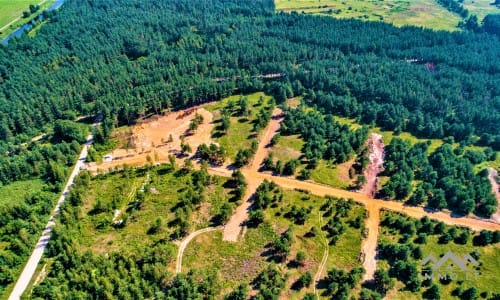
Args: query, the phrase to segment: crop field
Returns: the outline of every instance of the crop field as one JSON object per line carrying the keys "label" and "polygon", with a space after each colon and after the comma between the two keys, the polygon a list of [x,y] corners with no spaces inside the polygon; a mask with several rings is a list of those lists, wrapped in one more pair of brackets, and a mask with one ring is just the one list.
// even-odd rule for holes
{"label": "crop field", "polygon": [[[29,11],[29,5],[40,5],[40,10],[36,13],[39,13],[50,6],[55,0],[0,0],[0,39],[4,38],[7,35],[25,23],[29,20],[31,20],[33,16],[26,19],[22,18],[23,11]],[[12,21],[13,23],[9,25]]]}
{"label": "crop field", "polygon": [[[411,25],[440,30],[458,30],[457,25],[462,18],[448,11],[433,0],[359,0],[355,1],[337,0],[275,0],[276,10],[288,12],[295,11],[299,13],[314,14],[329,16],[337,18],[353,18],[363,20],[388,22],[397,26]],[[470,5],[476,7],[476,3],[472,4]]]}

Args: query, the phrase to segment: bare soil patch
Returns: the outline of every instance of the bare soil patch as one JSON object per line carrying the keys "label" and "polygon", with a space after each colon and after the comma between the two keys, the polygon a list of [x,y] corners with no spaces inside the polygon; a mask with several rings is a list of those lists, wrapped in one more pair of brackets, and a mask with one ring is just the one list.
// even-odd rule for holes
{"label": "bare soil patch", "polygon": [[497,200],[497,212],[491,216],[491,219],[498,223],[500,223],[500,185],[497,183],[496,178],[498,178],[498,171],[492,168],[488,168],[489,173],[488,177],[492,186],[492,190]]}
{"label": "bare soil patch", "polygon": [[378,179],[378,175],[382,168],[384,162],[383,158],[384,154],[384,145],[382,140],[382,136],[378,134],[372,133],[368,140],[368,146],[370,150],[369,158],[370,162],[367,168],[364,172],[367,181],[361,192],[368,196],[373,198],[375,194],[377,187]]}
{"label": "bare soil patch", "polygon": [[[143,165],[148,162],[148,157],[151,162],[155,163],[168,161],[168,155],[178,155],[181,151],[181,137],[184,137],[185,143],[189,144],[194,152],[200,144],[208,144],[213,143],[211,136],[211,132],[214,127],[212,113],[201,107],[197,107],[170,113],[164,116],[156,116],[139,123],[132,128],[126,143],[121,143],[120,148],[114,150],[105,156],[111,156],[110,160],[99,164],[92,163],[88,165],[88,169],[95,173],[99,170],[107,170],[111,168],[119,167],[125,164],[133,166]],[[191,122],[197,113],[203,117],[203,122],[199,126],[195,132],[189,132],[189,123]],[[169,141],[170,134],[174,140]]]}

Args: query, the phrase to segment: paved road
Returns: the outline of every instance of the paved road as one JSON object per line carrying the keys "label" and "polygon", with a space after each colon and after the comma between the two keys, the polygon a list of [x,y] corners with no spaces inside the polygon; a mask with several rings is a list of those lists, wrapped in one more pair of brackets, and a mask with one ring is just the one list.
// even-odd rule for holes
{"label": "paved road", "polygon": [[[47,246],[50,239],[52,229],[55,225],[54,218],[58,213],[62,204],[65,200],[73,183],[75,178],[83,167],[87,156],[89,146],[93,143],[93,136],[92,134],[87,137],[87,141],[84,145],[74,168],[71,173],[60,197],[47,224],[44,229],[40,238],[37,243],[35,248],[16,283],[15,286],[8,299],[11,300],[18,300],[24,292],[29,284],[36,270],[38,264]],[[97,126],[97,123],[92,126]]]}

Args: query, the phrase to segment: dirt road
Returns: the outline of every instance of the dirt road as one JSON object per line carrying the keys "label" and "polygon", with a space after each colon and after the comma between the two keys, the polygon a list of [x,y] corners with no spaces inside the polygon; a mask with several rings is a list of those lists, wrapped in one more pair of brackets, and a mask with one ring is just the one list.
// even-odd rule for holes
{"label": "dirt road", "polygon": [[492,190],[496,197],[497,201],[497,212],[491,216],[492,220],[498,223],[500,223],[500,186],[497,182],[495,178],[498,177],[498,171],[492,168],[488,168],[489,173],[488,177],[492,186]]}
{"label": "dirt road", "polygon": [[176,269],[175,273],[180,273],[182,270],[182,261],[183,253],[190,241],[199,235],[208,232],[214,231],[223,228],[221,227],[209,227],[194,232],[192,233],[184,239],[181,243],[179,247],[177,258]]}
{"label": "dirt road", "polygon": [[[274,182],[283,188],[308,190],[313,194],[320,196],[329,195],[347,199],[352,199],[364,205],[369,214],[365,224],[367,235],[362,244],[362,252],[364,256],[363,266],[366,270],[363,280],[372,280],[376,269],[376,260],[380,218],[380,210],[384,209],[404,213],[412,217],[419,218],[426,216],[432,219],[438,220],[450,225],[465,226],[477,231],[482,229],[495,230],[500,230],[500,225],[490,220],[468,217],[457,218],[445,212],[435,212],[427,211],[421,207],[410,207],[398,202],[374,199],[373,195],[376,187],[376,179],[383,162],[383,144],[380,136],[372,135],[373,150],[370,158],[371,164],[371,173],[369,177],[369,186],[364,193],[360,193],[334,188],[309,181],[302,181],[286,177],[275,176],[265,172],[257,172],[261,163],[268,155],[269,150],[267,146],[274,135],[279,129],[282,118],[280,110],[276,109],[273,112],[273,117],[266,129],[254,158],[250,165],[242,170],[248,185],[243,204],[241,204],[226,226],[223,239],[230,241],[236,241],[239,234],[242,230],[243,223],[248,217],[248,209],[251,204],[251,197],[260,183],[266,179]],[[211,169],[211,173],[224,176],[230,176],[230,172],[224,169]],[[319,269],[320,275],[323,270]]]}
{"label": "dirt road", "polygon": [[[243,200],[242,204],[238,206],[235,212],[226,225],[224,231],[223,240],[228,241],[237,241],[237,239],[244,226],[244,221],[248,218],[249,210],[251,203],[251,198],[260,184],[262,180],[255,180],[250,176],[251,172],[257,172],[263,160],[268,156],[269,150],[268,146],[272,138],[280,128],[280,123],[282,120],[282,110],[278,108],[275,108],[272,113],[272,117],[260,141],[258,149],[254,157],[247,167],[245,167],[241,170],[244,175],[248,185]],[[224,169],[220,169],[216,172],[225,173]]]}

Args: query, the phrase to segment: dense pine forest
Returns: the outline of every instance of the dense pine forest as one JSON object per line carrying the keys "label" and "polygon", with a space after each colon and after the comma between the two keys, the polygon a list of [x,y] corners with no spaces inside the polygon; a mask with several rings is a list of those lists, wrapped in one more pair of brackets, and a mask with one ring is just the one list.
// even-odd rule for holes
{"label": "dense pine forest", "polygon": [[[49,213],[55,197],[66,177],[65,171],[73,162],[88,128],[76,121],[79,116],[103,115],[104,121],[97,131],[96,142],[104,142],[116,126],[133,123],[139,118],[152,114],[220,99],[233,94],[264,91],[279,103],[291,97],[303,95],[305,101],[322,113],[353,118],[366,125],[376,125],[385,130],[407,131],[418,137],[431,138],[451,137],[462,145],[479,145],[500,151],[500,64],[499,17],[488,16],[482,30],[474,32],[437,32],[414,27],[397,28],[384,23],[347,20],[275,12],[272,0],[198,0],[150,1],[128,0],[67,0],[62,9],[45,14],[48,21],[32,37],[24,36],[0,47],[0,186],[23,180],[42,178],[45,182],[41,195],[30,195],[18,203],[0,203],[0,246],[0,296],[4,287],[14,281]],[[395,145],[391,148],[415,154],[415,163],[433,173],[411,170],[411,156],[398,168],[387,168],[387,174],[423,180],[416,190],[423,195],[431,189],[441,190],[444,195],[455,186],[478,183],[482,188],[478,191],[464,188],[463,197],[454,200],[428,199],[432,207],[440,208],[448,205],[463,213],[475,210],[488,216],[495,208],[493,199],[480,200],[490,186],[471,171],[477,154],[454,153],[450,146],[443,146],[429,158],[417,158],[417,154],[425,151],[425,146]],[[341,162],[359,148],[367,133],[364,128],[338,142],[315,146],[313,136],[308,141],[308,159],[336,157]],[[164,287],[159,298],[178,297],[179,293],[196,296],[210,288],[202,285],[186,288],[193,279],[180,276]],[[389,198],[405,198],[410,192],[389,182],[383,191]],[[150,283],[144,280],[130,285],[129,297],[152,297],[155,290],[141,292],[141,286]],[[37,222],[21,240],[17,238],[25,220],[33,217]],[[326,132],[333,126],[323,128],[325,139],[340,136],[346,129],[335,123],[335,134]],[[300,122],[312,126],[318,123],[309,115],[296,115]],[[110,264],[129,264],[128,258],[114,255]],[[46,285],[37,290],[39,296],[52,295],[51,285]],[[122,272],[153,272],[131,264]],[[289,115],[287,121],[289,134],[300,132]],[[99,295],[108,283],[95,283],[95,296]],[[395,152],[387,164],[401,161]],[[42,141],[30,141],[34,136],[47,134]],[[458,166],[465,166],[459,174],[451,175]],[[445,178],[438,180],[429,177],[435,173]],[[134,275],[126,280],[134,281],[141,276]],[[162,263],[163,259],[153,259],[152,263]],[[446,165],[442,157],[450,157]],[[76,262],[68,260],[69,267]]]}
{"label": "dense pine forest", "polygon": [[[433,137],[453,136],[458,140],[466,140],[500,148],[500,139],[496,124],[500,122],[499,101],[500,44],[497,36],[489,34],[435,32],[412,27],[396,28],[386,24],[286,14],[274,14],[272,1],[199,1],[195,2],[173,1],[144,2],[116,1],[68,1],[62,10],[49,15],[51,23],[41,28],[35,38],[24,37],[0,49],[1,120],[0,139],[8,141],[22,133],[34,136],[48,123],[82,114],[104,112],[110,127],[113,122],[130,123],[138,116],[168,108],[184,106],[216,99],[234,93],[235,87],[243,91],[267,89],[280,99],[307,92],[311,100],[328,111],[361,118],[366,123],[374,122],[388,129],[407,130],[420,136]],[[277,73],[284,75],[270,82],[258,75]]]}

